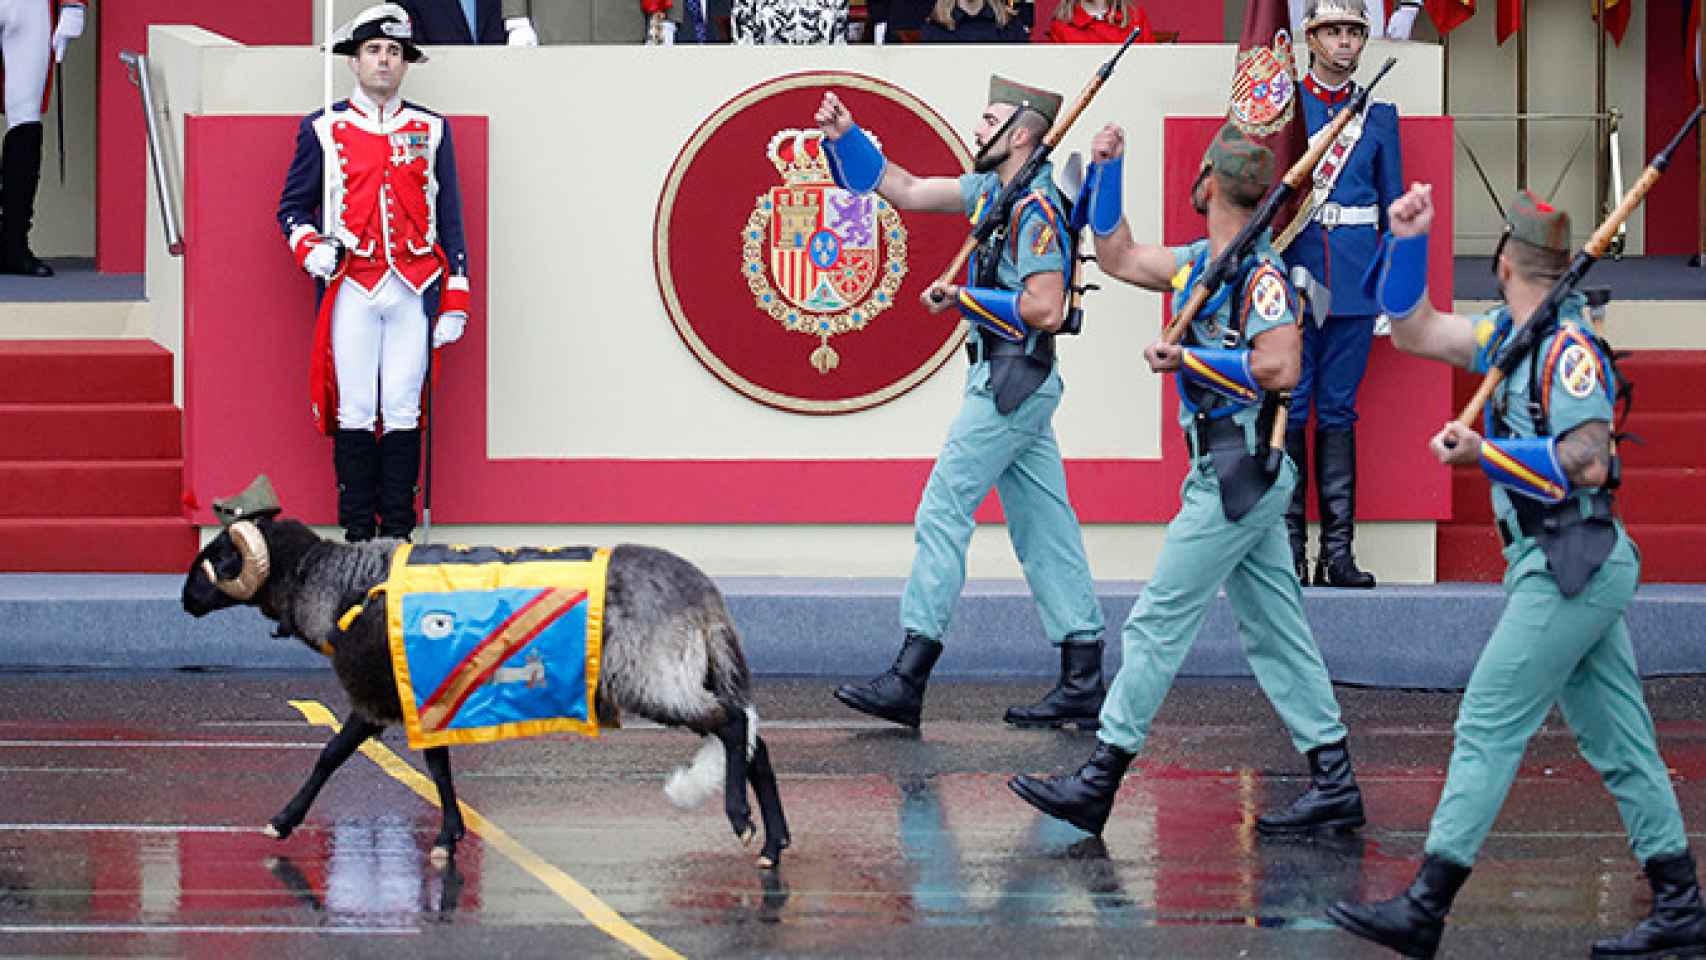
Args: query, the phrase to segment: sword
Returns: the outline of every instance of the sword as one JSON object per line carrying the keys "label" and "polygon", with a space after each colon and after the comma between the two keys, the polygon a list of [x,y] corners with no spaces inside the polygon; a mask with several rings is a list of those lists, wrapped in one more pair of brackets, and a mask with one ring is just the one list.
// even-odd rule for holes
{"label": "sword", "polygon": [[66,181],[64,96],[63,63],[55,63],[56,107],[56,131],[59,181],[62,187]]}

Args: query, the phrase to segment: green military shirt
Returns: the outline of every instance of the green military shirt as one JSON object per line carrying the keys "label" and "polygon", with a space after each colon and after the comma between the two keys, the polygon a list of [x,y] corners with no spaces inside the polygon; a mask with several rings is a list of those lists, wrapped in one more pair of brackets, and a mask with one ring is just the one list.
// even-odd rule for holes
{"label": "green military shirt", "polygon": [[[1529,408],[1530,387],[1536,363],[1544,364],[1549,380],[1540,392],[1552,436],[1562,436],[1580,424],[1595,421],[1611,422],[1613,414],[1613,389],[1606,363],[1582,325],[1583,297],[1573,294],[1560,309],[1560,325],[1503,380],[1490,401],[1484,420],[1484,436],[1493,437],[1494,417],[1504,426],[1504,437],[1533,438],[1539,435]],[[1502,305],[1472,320],[1478,347],[1470,369],[1483,374],[1490,368],[1513,328],[1508,308]],[[1491,485],[1491,495],[1496,517],[1515,523],[1511,493],[1498,484]],[[1583,498],[1599,489],[1577,487],[1571,496]]]}
{"label": "green military shirt", "polygon": [[[1186,344],[1213,349],[1223,348],[1225,335],[1237,309],[1243,321],[1243,335],[1238,346],[1245,350],[1258,335],[1277,327],[1296,323],[1297,307],[1291,285],[1287,282],[1280,257],[1273,251],[1268,233],[1264,233],[1244,266],[1243,284],[1228,284],[1208,300],[1193,321]],[[1175,313],[1183,309],[1197,282],[1212,260],[1206,238],[1187,245],[1171,248],[1177,270],[1173,283],[1175,289],[1171,307]],[[1245,428],[1252,451],[1262,442],[1253,435],[1261,404],[1239,404],[1225,397],[1211,396],[1206,405],[1213,412],[1233,405],[1241,408],[1228,415]],[[1179,414],[1181,426],[1189,428],[1194,415],[1187,403],[1181,403]]]}
{"label": "green military shirt", "polygon": [[[997,271],[998,287],[1004,290],[1022,290],[1025,279],[1039,272],[1054,271],[1064,274],[1067,266],[1064,249],[1066,227],[1059,222],[1059,212],[1063,209],[1061,199],[1052,179],[1052,165],[1045,163],[1032,183],[1032,192],[1018,201],[1007,240],[1002,246]],[[958,180],[965,212],[974,224],[981,221],[998,199],[1002,185],[996,172],[963,174]],[[1027,349],[1034,349],[1039,332],[1033,329],[1028,332]],[[977,338],[988,336],[974,324],[970,336]],[[973,263],[972,282],[976,275]]]}

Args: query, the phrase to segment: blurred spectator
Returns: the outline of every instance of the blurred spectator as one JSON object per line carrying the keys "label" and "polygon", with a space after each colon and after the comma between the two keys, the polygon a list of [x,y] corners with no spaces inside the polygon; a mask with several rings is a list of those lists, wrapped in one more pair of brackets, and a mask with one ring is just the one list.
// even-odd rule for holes
{"label": "blurred spectator", "polygon": [[1045,29],[1033,31],[1032,41],[1047,43],[1122,43],[1135,25],[1140,31],[1135,43],[1156,43],[1143,7],[1132,0],[1061,0]]}
{"label": "blurred spectator", "polygon": [[1014,11],[1008,7],[1006,0],[937,0],[925,23],[921,40],[926,43],[1022,43],[1028,40],[1026,28]]}
{"label": "blurred spectator", "polygon": [[[1387,17],[1385,0],[1364,0],[1363,6],[1369,29],[1368,34],[1369,38],[1383,38],[1391,40],[1409,40],[1417,14],[1422,6],[1420,0],[1398,0],[1390,17]],[[1307,0],[1288,0],[1294,37],[1303,37],[1304,13]]]}
{"label": "blurred spectator", "polygon": [[[504,25],[513,45],[600,43],[693,42],[697,39],[691,31],[684,33],[679,30],[687,0],[598,0],[500,0]],[[442,2],[463,2],[459,0],[438,0]]]}
{"label": "blurred spectator", "polygon": [[731,30],[733,42],[739,44],[819,45],[842,44],[846,42],[850,0],[733,0]]}
{"label": "blurred spectator", "polygon": [[502,0],[399,0],[400,4],[409,14],[416,43],[426,45],[505,44],[508,40],[502,9]]}

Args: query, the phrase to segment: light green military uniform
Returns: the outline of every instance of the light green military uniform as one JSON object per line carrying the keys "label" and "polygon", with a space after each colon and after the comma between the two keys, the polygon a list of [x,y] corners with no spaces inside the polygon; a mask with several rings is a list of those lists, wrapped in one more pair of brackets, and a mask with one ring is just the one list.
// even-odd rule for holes
{"label": "light green military uniform", "polygon": [[[1624,615],[1639,578],[1639,553],[1618,522],[1618,540],[1609,557],[1577,596],[1562,595],[1538,541],[1521,535],[1504,548],[1506,607],[1476,666],[1461,703],[1446,783],[1426,841],[1425,851],[1471,867],[1507,795],[1529,741],[1555,702],[1576,736],[1581,752],[1600,774],[1616,800],[1636,857],[1643,862],[1686,850],[1683,822],[1646,706]],[[1546,411],[1553,436],[1561,436],[1586,421],[1611,421],[1613,409],[1603,360],[1580,335],[1581,297],[1573,297],[1560,312],[1561,319],[1577,326],[1576,343],[1563,345],[1553,371]],[[1502,382],[1491,403],[1512,438],[1537,436],[1527,405],[1535,358],[1546,358],[1558,333],[1552,334]],[[1508,311],[1502,306],[1474,322],[1479,346],[1472,369],[1485,373],[1512,327]],[[1496,484],[1491,493],[1496,514],[1513,531],[1518,530],[1511,494]],[[1585,505],[1593,489],[1571,491]]]}
{"label": "light green military uniform", "polygon": [[[1243,648],[1256,678],[1290,732],[1299,752],[1343,741],[1346,735],[1325,665],[1305,619],[1283,516],[1297,479],[1296,465],[1285,458],[1278,478],[1254,506],[1237,521],[1227,520],[1211,456],[1196,450],[1181,489],[1182,507],[1169,525],[1155,571],[1122,628],[1124,660],[1102,707],[1100,739],[1131,754],[1141,750],[1153,719],[1198,632],[1210,603],[1223,584],[1237,619]],[[1278,259],[1264,235],[1238,283],[1228,285],[1194,318],[1195,343],[1218,349],[1235,308],[1244,316],[1243,347],[1267,330],[1295,323],[1295,308]],[[1248,451],[1255,453],[1268,439],[1257,435],[1258,403],[1228,413],[1244,429]],[[1207,263],[1207,241],[1173,250],[1177,267],[1199,270]],[[1176,285],[1173,310],[1181,310],[1195,281],[1196,272]],[[1188,433],[1194,416],[1183,402],[1179,416]]]}
{"label": "light green military uniform", "polygon": [[[982,350],[985,334],[974,325],[970,337],[979,354],[967,377],[962,406],[931,473],[915,516],[915,556],[901,603],[902,626],[908,632],[939,640],[945,633],[965,579],[965,554],[975,526],[973,515],[993,485],[998,492],[1015,552],[1039,607],[1046,635],[1055,643],[1095,643],[1105,626],[1087,562],[1078,520],[1069,500],[1062,458],[1051,423],[1064,391],[1058,368],[1007,416],[998,412],[990,382],[990,364]],[[1004,244],[998,267],[999,286],[1019,291],[1030,274],[1066,269],[1057,226],[1039,203],[1021,207],[1011,242]],[[967,213],[975,222],[992,204],[1002,185],[994,172],[961,176],[959,185]],[[1059,210],[1050,166],[1045,164],[1034,183]],[[1034,350],[1039,334],[1032,329],[1026,343]]]}

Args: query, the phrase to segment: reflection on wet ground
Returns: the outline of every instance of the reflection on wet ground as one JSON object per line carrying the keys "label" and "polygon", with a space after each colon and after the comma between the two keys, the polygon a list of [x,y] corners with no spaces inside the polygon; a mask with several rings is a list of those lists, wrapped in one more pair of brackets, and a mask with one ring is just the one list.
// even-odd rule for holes
{"label": "reflection on wet ground", "polygon": [[[1036,692],[1025,685],[944,683],[933,688],[921,734],[866,723],[833,703],[823,682],[760,681],[759,699],[796,841],[779,871],[757,872],[716,809],[675,811],[660,793],[662,776],[694,752],[693,737],[652,727],[454,750],[460,796],[514,842],[469,837],[446,870],[428,862],[439,813],[374,763],[358,757],[333,779],[301,830],[279,842],[257,831],[305,777],[325,736],[286,703],[313,697],[342,712],[342,697],[326,674],[88,674],[0,676],[0,955],[262,957],[393,955],[405,950],[457,956],[890,956],[1373,957],[1381,953],[1330,928],[1321,915],[1334,899],[1390,895],[1409,882],[1444,771],[1455,695],[1341,690],[1372,823],[1365,832],[1278,843],[1257,837],[1254,818],[1301,790],[1303,767],[1257,689],[1240,684],[1185,684],[1174,692],[1102,839],[1036,815],[1004,788],[1009,773],[1070,769],[1093,747],[1088,734],[1009,730],[996,722],[1005,706]],[[1556,718],[1541,734],[1449,927],[1445,956],[1580,956],[1594,935],[1625,927],[1646,912],[1646,895],[1610,800]],[[1706,823],[1699,781],[1706,772],[1706,682],[1660,681],[1648,690],[1690,826]],[[666,947],[626,944],[589,920],[589,907],[540,880],[539,864],[561,871],[598,903]],[[420,768],[397,735],[386,744]]]}

